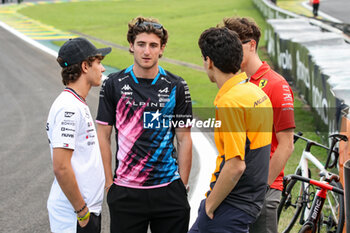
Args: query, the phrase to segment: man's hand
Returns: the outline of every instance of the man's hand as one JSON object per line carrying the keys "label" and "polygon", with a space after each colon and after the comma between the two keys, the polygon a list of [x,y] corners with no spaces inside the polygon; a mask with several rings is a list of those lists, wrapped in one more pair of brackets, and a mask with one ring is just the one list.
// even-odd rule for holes
{"label": "man's hand", "polygon": [[106,193],[108,193],[110,189],[113,184],[113,181],[111,184],[107,185],[106,185],[105,189]]}
{"label": "man's hand", "polygon": [[[88,224],[90,218],[90,214],[89,217],[87,219],[80,221],[79,219],[78,222],[79,226],[83,228],[84,227]],[[84,217],[87,213],[88,215],[89,210],[90,209],[86,208],[88,210],[83,213],[85,214],[78,214],[78,217]]]}

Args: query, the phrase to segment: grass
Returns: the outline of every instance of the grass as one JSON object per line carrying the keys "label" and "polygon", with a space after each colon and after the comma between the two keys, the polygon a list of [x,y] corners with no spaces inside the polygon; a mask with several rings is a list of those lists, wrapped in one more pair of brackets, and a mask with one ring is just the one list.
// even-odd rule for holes
{"label": "grass", "polygon": [[[203,30],[216,25],[221,22],[224,17],[229,17],[234,15],[254,18],[264,31],[266,23],[251,1],[238,1],[226,0],[220,1],[220,4],[211,0],[200,0],[189,1],[183,0],[171,1],[157,0],[149,1],[151,0],[138,1],[122,0],[116,1],[74,2],[70,3],[50,4],[37,5],[21,9],[19,13],[64,31],[77,31],[108,41],[125,46],[129,46],[126,39],[127,24],[131,19],[140,15],[158,18],[162,24],[166,27],[169,32],[169,40],[164,55],[166,57],[196,64],[202,66],[202,62],[199,49],[197,43],[199,36]],[[166,69],[182,77],[188,82],[194,102],[194,108],[211,107],[217,91],[216,85],[209,83],[206,74],[203,72],[194,71],[188,68],[163,62],[160,64]],[[123,68],[132,64],[132,57],[127,52],[116,49],[114,49],[111,55],[106,57],[104,64],[119,68]],[[264,47],[266,43],[263,37],[261,43],[261,47]]]}

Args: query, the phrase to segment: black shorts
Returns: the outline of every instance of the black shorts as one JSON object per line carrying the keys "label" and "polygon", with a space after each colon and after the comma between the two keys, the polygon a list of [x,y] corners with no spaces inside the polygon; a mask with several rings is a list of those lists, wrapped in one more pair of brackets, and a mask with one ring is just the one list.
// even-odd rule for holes
{"label": "black shorts", "polygon": [[90,213],[90,216],[88,224],[84,227],[80,227],[79,223],[77,221],[77,233],[100,233],[101,231],[101,214],[98,216],[93,213]]}
{"label": "black shorts", "polygon": [[185,187],[180,178],[167,186],[158,188],[148,189],[137,189],[124,187],[113,184],[110,189],[107,195],[107,202],[109,206],[111,221],[111,233],[146,233],[149,225],[151,229],[152,233],[187,233],[190,213],[190,207],[187,199],[187,195]]}

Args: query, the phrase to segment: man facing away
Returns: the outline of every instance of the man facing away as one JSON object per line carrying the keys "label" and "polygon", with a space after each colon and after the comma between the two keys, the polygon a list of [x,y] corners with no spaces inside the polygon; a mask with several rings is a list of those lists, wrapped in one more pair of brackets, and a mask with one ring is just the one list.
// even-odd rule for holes
{"label": "man facing away", "polygon": [[[187,84],[183,79],[165,70],[157,62],[162,55],[168,38],[168,31],[155,19],[139,17],[129,23],[127,37],[130,47],[129,51],[134,55],[134,64],[119,72],[110,75],[102,86],[97,118],[99,138],[106,178],[107,202],[109,206],[111,221],[111,233],[146,233],[149,224],[152,233],[176,233],[187,232],[188,228],[190,208],[187,198],[187,189],[192,157],[192,142],[189,128],[174,127],[176,122],[190,120],[192,116],[191,98]],[[110,137],[114,125],[117,146],[116,157],[116,166],[113,179],[111,160]],[[175,135],[177,140],[177,149],[173,143]]]}
{"label": "man facing away", "polygon": [[256,218],[262,206],[267,188],[267,183],[272,123],[272,111],[271,104],[265,93],[253,84],[249,83],[245,73],[238,74],[243,55],[241,42],[236,34],[226,28],[210,28],[202,33],[198,42],[202,55],[205,69],[210,80],[216,83],[219,89],[214,102],[216,109],[216,120],[221,122],[221,127],[214,130],[214,136],[217,149],[219,153],[216,163],[216,168],[212,176],[210,187],[206,198],[201,202],[197,219],[189,232],[191,233],[198,232],[203,233],[212,232],[229,233],[248,232],[249,226]]}
{"label": "man facing away", "polygon": [[52,232],[63,232],[67,233],[84,232],[99,233],[101,226],[101,212],[105,179],[102,160],[96,132],[90,112],[89,108],[85,100],[92,86],[99,86],[101,83],[102,74],[105,70],[101,62],[105,55],[109,54],[112,48],[97,49],[94,45],[84,38],[75,38],[68,41],[59,49],[57,61],[62,68],[61,74],[63,83],[66,87],[62,93],[58,96],[52,105],[49,114],[46,127],[49,140],[55,178],[53,182],[47,204],[49,214],[50,226]]}
{"label": "man facing away", "polygon": [[250,228],[250,232],[255,232],[259,233],[264,232],[273,233],[277,233],[277,210],[283,188],[283,184],[284,168],[294,149],[293,138],[295,125],[294,118],[294,108],[293,104],[294,100],[293,93],[290,87],[284,78],[272,70],[266,62],[262,62],[259,57],[257,51],[259,41],[261,33],[255,22],[246,18],[232,18],[223,19],[224,26],[231,30],[235,31],[238,35],[243,45],[243,60],[241,66],[241,71],[245,72],[250,77],[250,81],[260,87],[269,97],[272,103],[274,113],[273,116],[273,125],[269,172],[268,182],[270,189],[266,195],[265,203],[259,218]]}

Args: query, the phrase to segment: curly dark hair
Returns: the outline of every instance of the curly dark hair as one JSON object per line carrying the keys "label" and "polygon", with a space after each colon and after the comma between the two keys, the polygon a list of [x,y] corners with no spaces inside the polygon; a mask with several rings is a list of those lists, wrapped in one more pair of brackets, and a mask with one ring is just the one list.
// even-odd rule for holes
{"label": "curly dark hair", "polygon": [[206,57],[209,57],[213,62],[216,67],[225,73],[232,73],[234,74],[238,72],[243,58],[242,44],[238,37],[237,33],[234,32],[226,28],[213,27],[204,31],[201,35],[199,39],[198,44],[201,50],[203,58],[206,60]]}
{"label": "curly dark hair", "polygon": [[[140,17],[138,17],[131,20],[128,24],[128,28],[127,38],[128,42],[134,44],[137,35],[143,33],[148,33],[148,34],[152,33],[156,35],[160,38],[161,43],[161,47],[167,43],[168,37],[168,33],[166,29],[161,25],[157,19]],[[129,49],[129,52],[132,53],[134,52]]]}
{"label": "curly dark hair", "polygon": [[260,29],[254,20],[246,18],[232,17],[228,18],[224,18],[223,21],[223,26],[237,33],[241,41],[244,41],[250,39],[254,39],[256,42],[256,50],[258,47],[259,41],[261,36],[261,32]]}
{"label": "curly dark hair", "polygon": [[[61,72],[62,80],[62,81],[65,86],[69,84],[70,83],[74,83],[81,75],[82,71],[81,66],[84,61],[87,62],[90,67],[91,67],[93,62],[97,59],[102,60],[104,59],[104,56],[92,56],[94,57],[89,57],[85,60],[77,64],[74,64],[67,67],[62,68]],[[58,57],[56,61],[60,64],[65,61],[60,57]]]}

